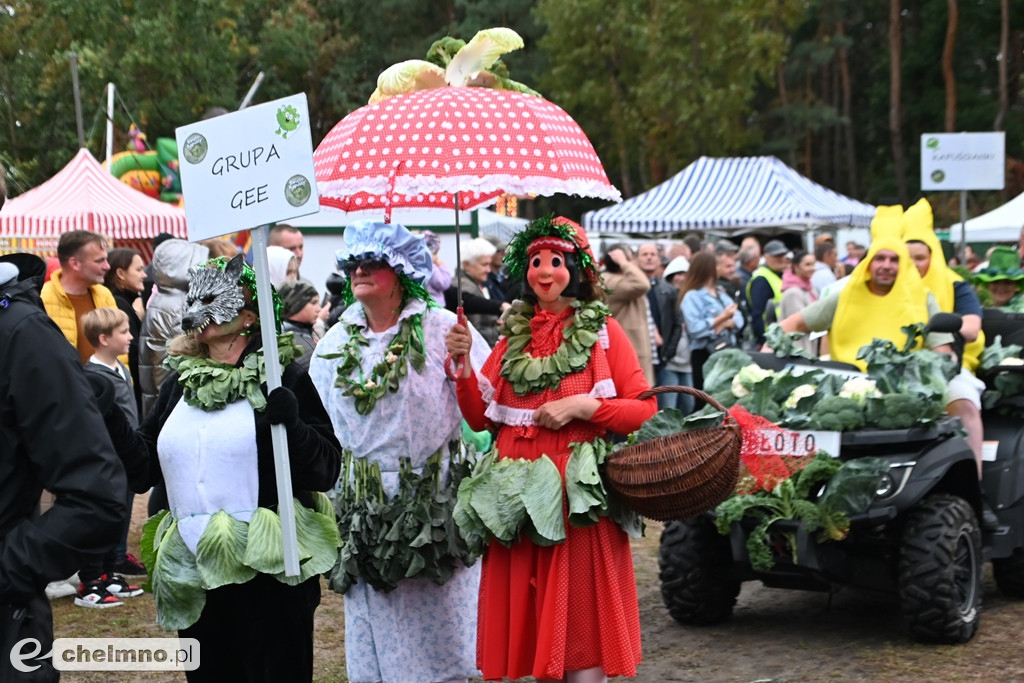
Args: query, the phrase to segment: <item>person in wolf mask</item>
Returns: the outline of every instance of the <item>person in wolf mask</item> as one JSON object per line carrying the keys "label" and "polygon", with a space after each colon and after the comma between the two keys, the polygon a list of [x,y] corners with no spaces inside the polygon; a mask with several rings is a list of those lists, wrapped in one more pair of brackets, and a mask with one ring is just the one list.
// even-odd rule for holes
{"label": "person in wolf mask", "polygon": [[[180,336],[171,341],[166,362],[172,372],[162,383],[156,405],[139,428],[150,449],[150,471],[165,483],[171,511],[161,511],[146,523],[142,547],[157,607],[157,620],[164,628],[201,641],[201,668],[185,673],[188,681],[299,681],[313,678],[313,614],[320,600],[319,574],[333,567],[339,542],[332,506],[321,492],[331,489],[339,477],[341,451],[327,415],[307,374],[292,360],[296,349],[290,335],[278,335],[283,385],[267,395],[254,272],[240,256],[215,258],[191,272]],[[295,505],[301,565],[299,578],[284,575],[278,504]],[[278,502],[271,435],[273,423],[286,426],[294,500]],[[275,321],[262,321],[281,329],[281,301],[274,291]]]}
{"label": "person in wolf mask", "polygon": [[[374,516],[374,525],[387,524],[387,516],[397,505],[412,510],[433,505],[435,489],[455,499],[455,487],[448,478],[450,457],[458,452],[462,421],[452,381],[446,377],[444,336],[456,319],[455,313],[439,308],[424,287],[432,268],[432,257],[422,237],[411,234],[403,225],[366,222],[349,224],[344,233],[345,248],[337,252],[338,266],[347,276],[343,295],[349,305],[336,325],[320,340],[308,370],[331,416],[339,439],[352,459],[354,472],[367,465],[380,469],[377,482],[356,488],[356,476],[345,476],[339,498],[365,502],[364,489],[383,491],[390,506]],[[424,565],[419,571],[405,554],[385,568],[361,566],[357,572],[336,572],[330,585],[345,597],[345,645],[348,680],[354,683],[454,683],[478,675],[474,663],[479,563],[464,567],[468,558],[457,551],[458,539],[448,535],[425,545],[432,550],[430,563],[416,555]],[[489,348],[481,335],[470,326],[476,344],[469,362],[480,368]],[[399,577],[412,576],[385,587],[376,581],[374,570]],[[354,539],[360,557],[368,557],[381,547],[363,547]],[[401,484],[415,477],[420,486],[413,492]],[[339,509],[346,527],[354,513]]]}

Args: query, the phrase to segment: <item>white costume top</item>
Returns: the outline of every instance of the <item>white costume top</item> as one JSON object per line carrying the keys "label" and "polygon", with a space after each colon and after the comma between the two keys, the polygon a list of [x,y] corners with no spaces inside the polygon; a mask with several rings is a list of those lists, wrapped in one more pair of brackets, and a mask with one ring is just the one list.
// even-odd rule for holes
{"label": "white costume top", "polygon": [[259,483],[255,425],[252,408],[244,396],[219,411],[209,412],[189,405],[181,398],[168,417],[158,437],[158,452],[167,492],[170,510],[178,521],[178,530],[187,547],[195,554],[199,539],[209,522],[211,515],[222,510],[247,523],[258,506]]}

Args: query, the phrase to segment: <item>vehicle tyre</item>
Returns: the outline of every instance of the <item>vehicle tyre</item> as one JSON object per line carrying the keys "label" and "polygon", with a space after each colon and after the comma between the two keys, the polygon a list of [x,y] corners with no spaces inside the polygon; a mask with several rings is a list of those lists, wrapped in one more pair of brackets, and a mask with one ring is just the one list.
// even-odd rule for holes
{"label": "vehicle tyre", "polygon": [[968,642],[978,630],[982,592],[982,560],[980,531],[974,510],[964,499],[955,496],[942,494],[929,497],[908,512],[903,532],[899,566],[899,590],[902,612],[913,637],[921,642],[954,644]]}
{"label": "vehicle tyre", "polygon": [[993,560],[993,575],[998,588],[1005,595],[1015,598],[1024,598],[1024,550],[1018,548],[1008,557]]}
{"label": "vehicle tyre", "polygon": [[687,625],[709,625],[723,622],[731,616],[740,588],[740,581],[728,578],[732,561],[731,550],[728,537],[719,534],[710,518],[702,517],[691,520],[667,522],[660,538],[659,564],[662,599],[669,613],[677,622]]}

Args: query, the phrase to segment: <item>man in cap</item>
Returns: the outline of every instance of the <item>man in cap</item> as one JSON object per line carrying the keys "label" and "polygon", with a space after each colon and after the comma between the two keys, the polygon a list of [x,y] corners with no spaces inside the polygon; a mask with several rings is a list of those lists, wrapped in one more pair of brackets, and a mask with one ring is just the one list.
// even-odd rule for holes
{"label": "man in cap", "polygon": [[775,321],[778,306],[782,297],[782,275],[789,263],[792,255],[787,246],[781,240],[770,240],[764,247],[764,264],[755,270],[746,286],[745,294],[749,307],[751,319],[751,328],[756,346],[762,345],[765,340],[764,334],[766,325]]}
{"label": "man in cap", "polygon": [[292,332],[297,345],[303,349],[303,354],[293,360],[307,370],[319,337],[314,328],[321,311],[319,294],[313,285],[305,280],[295,280],[282,283],[279,293],[283,306],[282,316],[283,320],[282,328],[284,332]]}
{"label": "man in cap", "polygon": [[974,274],[974,281],[987,290],[991,299],[991,306],[1013,312],[1024,312],[1024,301],[1021,296],[1021,286],[1024,281],[1024,270],[1020,269],[1020,255],[1014,248],[1006,246],[997,246],[992,249],[987,267]]}

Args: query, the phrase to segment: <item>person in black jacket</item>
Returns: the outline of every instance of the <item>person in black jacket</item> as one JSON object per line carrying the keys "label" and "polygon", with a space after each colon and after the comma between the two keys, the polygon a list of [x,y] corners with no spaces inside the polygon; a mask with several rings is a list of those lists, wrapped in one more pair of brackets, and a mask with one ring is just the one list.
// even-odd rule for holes
{"label": "person in black jacket", "polygon": [[[278,337],[282,371],[281,386],[267,395],[258,312],[255,274],[241,257],[212,259],[191,275],[181,327],[184,333],[170,342],[167,361],[172,373],[163,382],[155,405],[139,429],[149,449],[151,484],[165,483],[170,509],[159,513],[145,525],[151,533],[143,535],[143,556],[150,573],[160,626],[201,642],[200,669],[186,672],[188,681],[310,681],[313,669],[313,616],[320,599],[319,575],[333,568],[340,543],[333,509],[323,492],[334,488],[341,470],[341,450],[329,417],[306,371],[292,361],[294,350],[287,337]],[[301,561],[299,576],[285,576],[279,505],[294,506]],[[285,425],[293,499],[278,501],[272,429],[276,424]],[[282,303],[274,291],[274,309],[280,314]],[[280,334],[281,319],[269,321]]]}
{"label": "person in black jacket", "polygon": [[[104,552],[117,541],[127,511],[123,494],[127,479],[96,407],[78,355],[45,312],[39,294],[46,265],[39,258],[25,253],[0,256],[0,493],[0,676],[1,680],[54,681],[59,678],[48,657],[35,658],[52,651],[52,613],[43,589],[48,581],[70,576],[88,556]],[[56,494],[55,504],[40,516],[39,497],[44,488]]]}
{"label": "person in black jacket", "polygon": [[136,413],[142,415],[142,394],[139,370],[139,341],[144,310],[141,297],[146,276],[145,267],[141,253],[134,249],[126,248],[117,248],[109,251],[107,256],[110,267],[104,279],[104,283],[114,296],[118,308],[128,316],[130,333],[133,339],[128,354],[128,367],[130,371],[132,388],[136,403]]}

